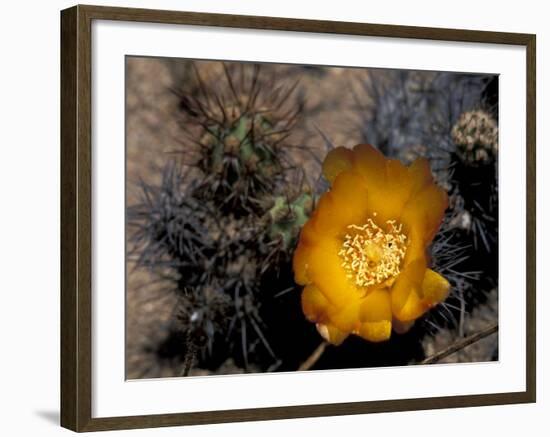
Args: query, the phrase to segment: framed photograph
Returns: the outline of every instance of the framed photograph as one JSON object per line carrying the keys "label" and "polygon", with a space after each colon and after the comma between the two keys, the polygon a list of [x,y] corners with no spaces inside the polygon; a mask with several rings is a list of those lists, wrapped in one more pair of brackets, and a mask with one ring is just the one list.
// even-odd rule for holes
{"label": "framed photograph", "polygon": [[535,35],[478,31],[87,6],[76,6],[61,12],[61,423],[69,430],[88,431],[535,402]]}

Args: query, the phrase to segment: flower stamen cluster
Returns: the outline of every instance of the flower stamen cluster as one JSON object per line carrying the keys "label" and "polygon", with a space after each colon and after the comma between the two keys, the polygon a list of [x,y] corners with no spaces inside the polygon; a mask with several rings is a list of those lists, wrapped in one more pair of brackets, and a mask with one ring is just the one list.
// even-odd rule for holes
{"label": "flower stamen cluster", "polygon": [[402,224],[397,226],[395,220],[387,220],[388,229],[386,232],[369,218],[365,224],[359,225],[354,224],[347,226],[341,249],[338,254],[343,260],[341,265],[345,268],[348,278],[353,280],[358,287],[367,287],[379,284],[398,275],[400,271],[401,264],[406,252],[406,245],[407,237],[402,232]]}

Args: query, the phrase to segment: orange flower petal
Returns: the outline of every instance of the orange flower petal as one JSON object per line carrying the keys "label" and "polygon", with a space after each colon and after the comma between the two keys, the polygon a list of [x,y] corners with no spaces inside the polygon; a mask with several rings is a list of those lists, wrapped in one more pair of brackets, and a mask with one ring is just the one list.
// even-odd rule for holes
{"label": "orange flower petal", "polygon": [[345,306],[339,309],[336,307],[331,307],[328,314],[331,324],[343,332],[352,332],[358,329],[360,325],[359,317],[360,295],[356,289],[355,294],[349,296]]}
{"label": "orange flower petal", "polygon": [[405,205],[410,197],[413,184],[413,176],[408,168],[403,165],[399,160],[387,160],[379,151],[368,145],[359,145],[354,148],[354,153],[353,170],[361,176],[368,191],[369,203],[369,213],[376,213],[377,219],[377,223],[384,223],[388,220],[399,218]]}
{"label": "orange flower petal", "polygon": [[446,209],[448,205],[448,197],[446,192],[441,188],[432,184],[426,186],[415,195],[410,198],[405,207],[400,220],[408,229],[410,233],[415,232],[425,235],[424,242],[426,245],[432,240],[440,225]]}
{"label": "orange flower petal", "polygon": [[316,327],[320,335],[328,342],[334,345],[338,346],[347,338],[349,334],[345,332],[341,331],[337,328],[329,324],[317,324]]}
{"label": "orange flower petal", "polygon": [[422,296],[424,303],[428,306],[434,306],[446,299],[450,290],[450,283],[442,276],[436,272],[430,269],[426,269],[426,270],[422,284]]}
{"label": "orange flower petal", "polygon": [[415,195],[417,193],[427,185],[433,183],[433,177],[428,160],[425,158],[418,158],[408,167],[408,171],[410,179],[411,187],[411,195]]}
{"label": "orange flower petal", "polygon": [[378,288],[380,289],[375,289],[368,293],[362,300],[359,311],[359,318],[361,322],[376,322],[384,320],[392,321],[392,311],[390,294],[386,289]]}
{"label": "orange flower petal", "polygon": [[296,249],[293,256],[293,264],[294,278],[296,283],[300,285],[305,285],[312,281],[308,278],[307,270],[308,266],[309,254],[311,250],[311,246],[304,242],[301,242]]}
{"label": "orange flower petal", "polygon": [[332,184],[338,175],[343,171],[351,168],[353,154],[351,150],[344,147],[338,147],[331,150],[326,156],[322,166],[322,170],[323,174],[328,181]]}
{"label": "orange flower petal", "polygon": [[377,322],[366,322],[361,325],[358,334],[366,340],[373,342],[380,342],[385,341],[389,339],[391,335],[392,325],[391,321],[385,320]]}
{"label": "orange flower petal", "polygon": [[426,311],[427,307],[422,301],[420,297],[422,282],[424,278],[426,267],[425,259],[417,259],[406,266],[397,278],[391,290],[391,294],[392,312],[395,317],[402,322],[407,322],[415,319],[419,317]]}
{"label": "orange flower petal", "polygon": [[334,237],[341,233],[345,226],[342,222],[341,215],[336,206],[335,200],[330,191],[321,196],[314,214],[310,219],[314,230],[319,236],[326,237]]}
{"label": "orange flower petal", "polygon": [[386,159],[383,154],[372,146],[367,144],[361,144],[354,147],[353,152],[353,157],[352,168],[365,179],[368,190],[373,187],[384,186],[386,179]]}
{"label": "orange flower petal", "polygon": [[367,340],[374,342],[384,341],[390,338],[392,323],[391,324],[392,316],[391,300],[389,292],[385,289],[376,289],[368,293],[361,303],[359,313],[359,317],[361,324],[358,332],[360,336]]}
{"label": "orange flower petal", "polygon": [[348,225],[364,222],[369,214],[368,207],[368,192],[366,188],[362,183],[361,178],[355,173],[348,171],[344,171],[335,179],[330,195],[333,200],[333,205],[336,210],[336,216],[344,231]]}
{"label": "orange flower petal", "polygon": [[[403,322],[409,322],[414,320],[420,317],[426,312],[428,308],[422,301],[419,296],[418,288],[409,288],[408,292],[404,290],[402,296],[405,298],[404,303],[398,310],[394,309],[395,318]],[[400,291],[395,293],[402,293]]]}
{"label": "orange flower petal", "polygon": [[344,234],[347,226],[354,223],[363,222],[368,215],[368,209],[367,188],[362,184],[359,176],[349,171],[342,171],[334,181],[332,189],[323,195],[319,201],[316,211],[311,220],[316,233],[321,236],[338,236]]}
{"label": "orange flower petal", "polygon": [[403,207],[410,197],[412,184],[412,179],[408,168],[402,164],[399,160],[392,159],[387,161],[386,167],[387,179],[387,190],[392,197],[397,198],[393,201],[399,204],[398,209],[394,211],[393,218],[399,217]]}
{"label": "orange flower petal", "polygon": [[355,288],[348,279],[346,272],[341,264],[341,260],[338,254],[340,247],[340,242],[335,239],[326,239],[320,240],[315,246],[314,245],[311,249],[307,266],[307,276],[320,290],[337,309],[344,307],[357,294]]}
{"label": "orange flower petal", "polygon": [[371,209],[377,216],[377,222],[381,224],[389,220],[399,218],[410,196],[411,188],[410,177],[407,169],[402,163],[397,160],[386,160],[386,172],[385,183],[382,185],[373,184],[368,186],[369,200],[369,205]]}
{"label": "orange flower petal", "polygon": [[304,314],[309,321],[314,322],[327,322],[327,309],[330,304],[326,298],[315,285],[310,284],[303,289],[301,297],[301,303]]}
{"label": "orange flower petal", "polygon": [[426,238],[424,234],[417,229],[413,229],[407,236],[408,245],[403,262],[403,265],[406,266],[412,262],[421,259],[426,260]]}

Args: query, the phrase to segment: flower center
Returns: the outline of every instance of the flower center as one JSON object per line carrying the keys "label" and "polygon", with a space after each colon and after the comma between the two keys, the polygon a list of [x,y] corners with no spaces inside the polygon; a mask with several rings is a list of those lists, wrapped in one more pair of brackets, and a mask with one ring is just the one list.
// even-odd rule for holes
{"label": "flower center", "polygon": [[352,279],[357,287],[367,287],[379,284],[398,275],[400,271],[400,267],[406,251],[406,236],[402,232],[402,225],[397,226],[394,220],[387,220],[387,232],[376,224],[369,218],[366,223],[360,226],[353,224],[348,226],[339,255],[343,261],[342,265],[346,270],[348,278]]}

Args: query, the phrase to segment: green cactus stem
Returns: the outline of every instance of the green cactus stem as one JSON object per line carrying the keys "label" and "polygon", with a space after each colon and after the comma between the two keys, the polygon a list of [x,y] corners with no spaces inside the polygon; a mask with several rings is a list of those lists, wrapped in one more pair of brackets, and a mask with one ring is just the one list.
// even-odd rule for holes
{"label": "green cactus stem", "polygon": [[301,228],[308,219],[312,209],[313,201],[311,193],[307,192],[303,192],[292,201],[283,196],[276,196],[274,199],[274,204],[268,212],[270,223],[268,229],[268,234],[271,240],[281,239],[284,250],[291,248],[295,243]]}

